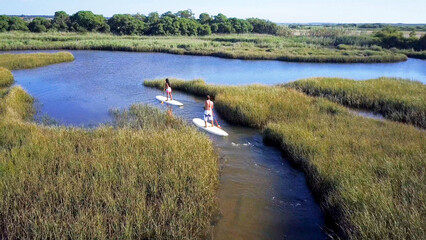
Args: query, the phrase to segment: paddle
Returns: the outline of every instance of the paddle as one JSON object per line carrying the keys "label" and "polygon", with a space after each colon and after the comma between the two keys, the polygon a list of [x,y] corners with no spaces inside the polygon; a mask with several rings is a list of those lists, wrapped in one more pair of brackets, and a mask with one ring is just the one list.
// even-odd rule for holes
{"label": "paddle", "polygon": [[[162,104],[165,102],[161,101],[161,105]],[[164,90],[162,94],[163,96],[164,94]]]}
{"label": "paddle", "polygon": [[[216,117],[214,117],[214,119],[216,123],[218,128],[222,128],[221,127],[218,123]],[[213,112],[212,110],[212,114],[213,116]]]}
{"label": "paddle", "polygon": [[218,123],[216,119],[215,120],[218,128],[222,128],[221,127]]}

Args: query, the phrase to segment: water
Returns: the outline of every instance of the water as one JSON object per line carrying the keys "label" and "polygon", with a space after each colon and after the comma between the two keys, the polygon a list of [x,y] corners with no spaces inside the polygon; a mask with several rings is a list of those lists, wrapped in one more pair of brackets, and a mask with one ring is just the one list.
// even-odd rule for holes
{"label": "water", "polygon": [[373,112],[371,111],[366,110],[358,109],[349,108],[349,111],[354,114],[357,115],[364,117],[373,119],[382,121],[386,119],[385,118],[382,114]]}
{"label": "water", "polygon": [[[36,69],[13,71],[16,82],[36,98],[39,109],[38,119],[46,115],[66,125],[83,126],[93,126],[110,121],[108,110],[112,108],[124,108],[134,103],[145,103],[171,111],[189,121],[195,117],[202,117],[202,100],[179,92],[174,92],[174,97],[186,105],[182,108],[168,108],[155,100],[155,96],[162,94],[158,90],[146,88],[142,85],[143,80],[166,77],[172,77],[188,79],[203,78],[209,83],[222,84],[248,84],[253,83],[276,84],[313,76],[327,76],[346,77],[356,79],[367,79],[386,75],[426,81],[426,69],[424,61],[411,59],[405,63],[385,64],[317,64],[291,63],[272,61],[248,61],[224,59],[209,57],[183,56],[164,54],[92,51],[73,51],[75,62],[58,64]],[[218,120],[224,129],[231,134],[226,138],[211,136],[222,157],[220,162],[221,170],[219,197],[222,216],[214,230],[213,239],[322,239],[327,238],[322,231],[324,227],[324,217],[308,189],[303,173],[291,167],[275,148],[264,145],[258,130],[227,125],[219,116]]]}

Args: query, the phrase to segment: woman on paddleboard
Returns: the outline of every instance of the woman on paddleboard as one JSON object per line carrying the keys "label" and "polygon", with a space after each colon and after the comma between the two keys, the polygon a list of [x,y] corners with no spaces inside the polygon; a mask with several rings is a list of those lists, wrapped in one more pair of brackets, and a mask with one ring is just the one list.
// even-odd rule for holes
{"label": "woman on paddleboard", "polygon": [[167,101],[169,100],[169,96],[170,96],[170,100],[173,100],[172,93],[171,85],[169,80],[167,77],[165,81],[165,86],[164,90],[166,91],[167,98],[166,102]]}
{"label": "woman on paddleboard", "polygon": [[207,121],[211,121],[211,125],[212,127],[214,126],[213,121],[213,103],[210,99],[210,97],[211,96],[207,95],[207,98],[205,102],[204,109],[204,119],[206,129],[207,127]]}

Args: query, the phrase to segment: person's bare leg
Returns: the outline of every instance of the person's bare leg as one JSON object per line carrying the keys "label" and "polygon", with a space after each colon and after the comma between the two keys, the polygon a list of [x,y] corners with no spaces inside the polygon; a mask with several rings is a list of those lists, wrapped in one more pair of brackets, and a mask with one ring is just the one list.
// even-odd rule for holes
{"label": "person's bare leg", "polygon": [[173,99],[173,97],[171,92],[170,91],[170,97],[172,101]]}
{"label": "person's bare leg", "polygon": [[207,121],[203,121],[205,122],[205,128],[207,128]]}
{"label": "person's bare leg", "polygon": [[213,120],[211,120],[211,126],[214,127]]}

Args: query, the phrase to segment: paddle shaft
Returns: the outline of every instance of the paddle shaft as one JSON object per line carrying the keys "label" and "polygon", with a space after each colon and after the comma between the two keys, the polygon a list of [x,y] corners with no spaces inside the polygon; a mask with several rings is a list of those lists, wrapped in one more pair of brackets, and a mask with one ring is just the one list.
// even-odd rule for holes
{"label": "paddle shaft", "polygon": [[221,128],[220,125],[219,125],[217,120],[213,113],[213,112],[212,110],[212,115],[216,123],[218,128]]}

